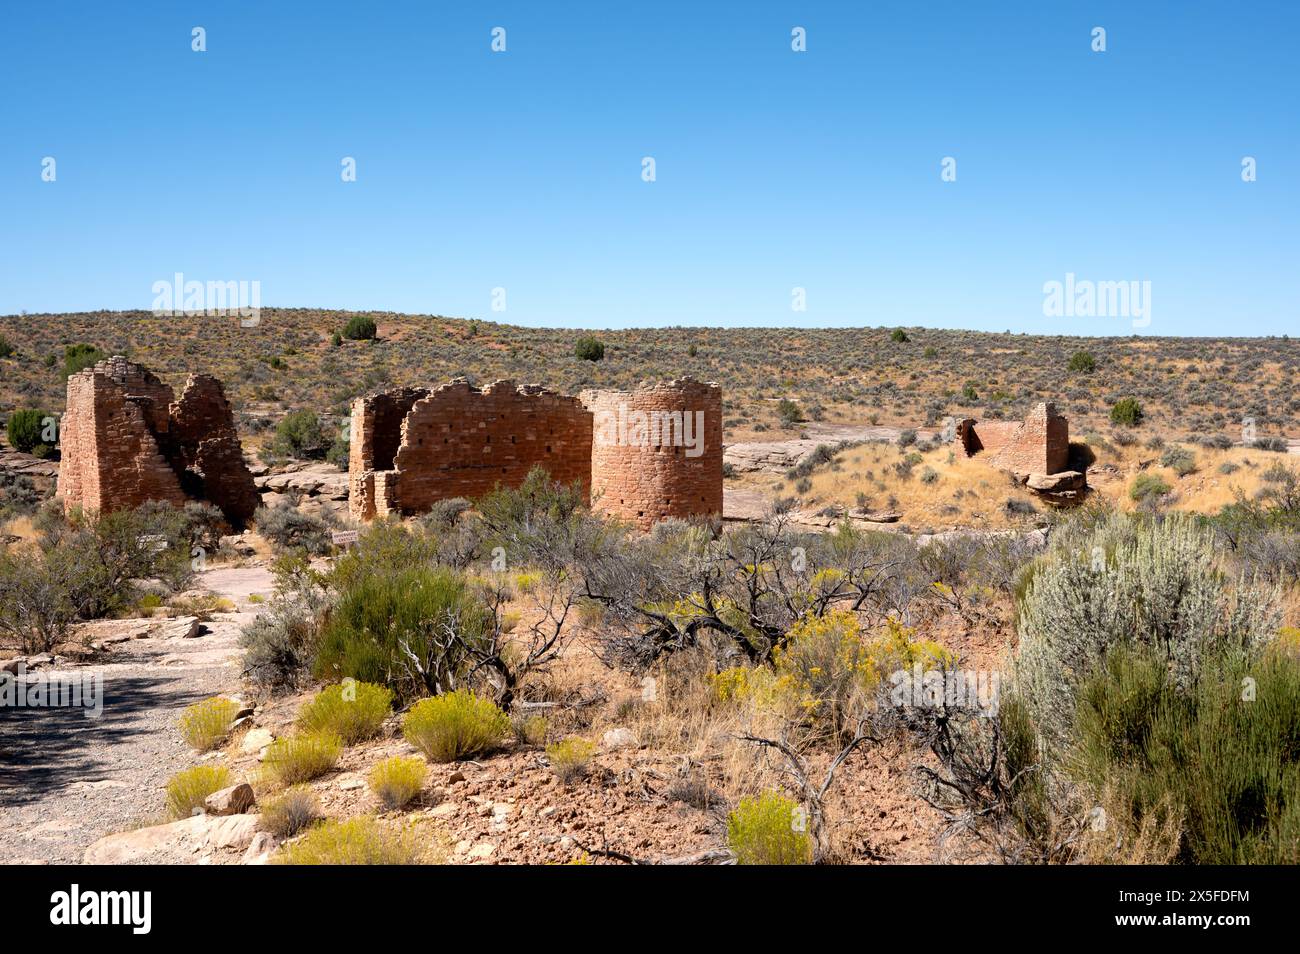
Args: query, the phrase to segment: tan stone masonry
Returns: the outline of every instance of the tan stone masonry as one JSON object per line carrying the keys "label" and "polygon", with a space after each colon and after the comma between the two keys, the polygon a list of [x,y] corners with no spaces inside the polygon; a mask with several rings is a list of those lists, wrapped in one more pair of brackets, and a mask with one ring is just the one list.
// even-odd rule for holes
{"label": "tan stone masonry", "polygon": [[132,508],[153,500],[181,506],[189,499],[205,499],[220,508],[233,526],[242,527],[252,515],[260,498],[244,460],[230,409],[220,382],[207,375],[190,375],[177,401],[171,388],[145,368],[116,355],[68,378],[66,409],[60,427],[61,460],[57,492],[67,510],[107,511]]}
{"label": "tan stone masonry", "polygon": [[582,484],[594,507],[647,528],[664,517],[720,514],[722,509],[722,433],[720,388],[687,379],[626,392],[588,391],[575,399],[538,387],[498,381],[481,390],[460,379],[435,390],[408,388],[385,391],[353,401],[349,476],[351,513],[360,520],[391,513],[405,515],[427,511],[434,502],[453,497],[477,498],[499,486],[516,487],[534,466],[544,467],[557,481]]}
{"label": "tan stone masonry", "polygon": [[1053,403],[1038,403],[1022,421],[979,421],[967,419],[957,423],[956,441],[961,444],[967,456],[984,455],[992,466],[1018,474],[1052,474],[1068,470],[1069,464],[1068,419],[1056,413]]}

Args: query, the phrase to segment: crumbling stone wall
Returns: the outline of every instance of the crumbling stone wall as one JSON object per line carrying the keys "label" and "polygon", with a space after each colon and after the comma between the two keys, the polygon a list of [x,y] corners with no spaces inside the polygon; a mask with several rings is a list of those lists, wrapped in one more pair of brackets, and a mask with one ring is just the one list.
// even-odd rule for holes
{"label": "crumbling stone wall", "polygon": [[722,514],[723,492],[722,401],[719,386],[685,379],[629,391],[589,391],[582,394],[583,403],[593,414],[593,443],[591,466],[591,488],[594,508],[646,528],[665,518]]}
{"label": "crumbling stone wall", "polygon": [[[402,425],[413,404],[431,393],[426,388],[400,388],[356,399],[353,403],[349,434],[349,491],[350,511],[359,518],[367,519],[376,515],[376,474],[391,471],[401,440]],[[396,509],[396,498],[388,489],[386,480],[380,480],[384,512]]]}
{"label": "crumbling stone wall", "polygon": [[1067,470],[1069,466],[1068,419],[1058,414],[1053,404],[1044,402],[1035,406],[1023,421],[1017,422],[963,420],[957,424],[956,439],[968,456],[985,455],[992,466],[1018,474],[1053,474]]}
{"label": "crumbling stone wall", "polygon": [[252,517],[260,502],[260,497],[243,457],[242,447],[233,420],[233,413],[220,382],[210,375],[196,374],[188,377],[179,400],[170,405],[167,437],[164,443],[173,466],[179,470],[183,488],[193,497],[207,500],[221,510],[233,525],[242,526]]}
{"label": "crumbling stone wall", "polygon": [[397,389],[356,399],[352,407],[349,471],[349,509],[358,520],[388,514],[407,515],[427,511],[434,502],[452,497],[476,498],[499,486],[518,486],[534,466],[542,466],[558,481],[582,484],[596,508],[648,527],[664,517],[722,513],[722,395],[718,386],[687,380],[627,392],[589,391],[574,399],[542,388],[498,381],[481,390],[460,379],[433,391],[415,388]]}
{"label": "crumbling stone wall", "polygon": [[578,482],[587,488],[591,475],[591,417],[578,400],[543,389],[500,380],[481,390],[461,379],[432,391],[405,388],[357,399],[352,407],[350,471],[350,511],[361,520],[389,513],[409,514],[427,511],[434,502],[453,497],[475,498],[498,486],[518,486],[534,466],[543,466],[552,477],[565,483]]}
{"label": "crumbling stone wall", "polygon": [[179,401],[174,401],[172,389],[144,367],[116,355],[68,378],[66,409],[60,427],[61,460],[57,490],[66,510],[107,511],[132,508],[153,500],[179,506],[194,498],[206,499],[220,508],[233,526],[243,527],[258,505],[258,493],[244,461],[229,405],[219,381],[207,375],[191,375]]}

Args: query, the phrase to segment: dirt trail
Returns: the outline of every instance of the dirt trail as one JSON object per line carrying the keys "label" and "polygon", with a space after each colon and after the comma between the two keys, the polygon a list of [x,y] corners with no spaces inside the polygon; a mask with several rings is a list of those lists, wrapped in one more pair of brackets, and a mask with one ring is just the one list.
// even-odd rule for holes
{"label": "dirt trail", "polygon": [[99,718],[88,718],[83,709],[31,708],[0,709],[0,858],[5,863],[76,863],[96,838],[164,814],[164,784],[173,773],[194,763],[194,754],[181,742],[175,726],[184,707],[214,694],[238,692],[240,675],[238,633],[259,611],[247,598],[253,593],[270,596],[273,577],[265,567],[213,568],[201,574],[196,585],[232,600],[237,612],[218,614],[207,625],[208,633],[196,638],[150,636],[116,644],[89,665],[65,664],[38,674],[102,675],[102,712]]}

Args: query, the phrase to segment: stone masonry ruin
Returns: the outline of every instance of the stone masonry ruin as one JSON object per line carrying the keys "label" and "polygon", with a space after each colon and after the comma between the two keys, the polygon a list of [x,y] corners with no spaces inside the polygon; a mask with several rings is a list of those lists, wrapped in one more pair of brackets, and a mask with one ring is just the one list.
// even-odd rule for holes
{"label": "stone masonry ruin", "polygon": [[1042,402],[1033,407],[1023,421],[978,421],[968,418],[957,423],[955,437],[968,457],[984,456],[990,465],[1013,474],[1030,489],[1055,498],[1060,502],[1070,501],[1086,488],[1086,474],[1070,469],[1068,419],[1057,413],[1053,403]]}
{"label": "stone masonry ruin", "polygon": [[258,506],[259,494],[245,462],[230,408],[220,381],[206,374],[190,374],[178,400],[172,389],[144,367],[116,355],[68,378],[66,409],[60,427],[61,462],[56,492],[66,510],[107,511],[132,508],[153,500],[182,506],[191,499],[206,500],[220,509],[233,527],[244,528]]}
{"label": "stone masonry ruin", "polygon": [[498,381],[481,390],[462,379],[436,389],[398,388],[356,399],[352,407],[349,488],[349,511],[358,519],[426,512],[438,499],[479,497],[498,486],[517,487],[533,467],[541,466],[557,481],[580,484],[594,508],[647,528],[663,518],[722,514],[722,448],[721,393],[718,386],[686,379],[627,392],[589,391],[571,398],[540,387]]}

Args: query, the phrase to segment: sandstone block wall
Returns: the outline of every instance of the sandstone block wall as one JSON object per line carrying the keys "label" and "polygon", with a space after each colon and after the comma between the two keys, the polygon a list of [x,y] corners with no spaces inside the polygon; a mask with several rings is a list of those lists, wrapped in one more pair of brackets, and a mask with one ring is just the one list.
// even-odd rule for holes
{"label": "sandstone block wall", "polygon": [[392,512],[409,514],[427,511],[434,502],[452,497],[476,498],[499,486],[518,486],[534,466],[543,466],[556,480],[588,486],[591,475],[591,417],[578,400],[536,387],[520,387],[510,381],[497,381],[481,391],[462,379],[434,390],[404,389],[356,399],[352,409],[350,472],[350,511],[361,519]]}
{"label": "sandstone block wall", "polygon": [[723,491],[722,402],[719,386],[686,379],[631,391],[589,391],[582,394],[583,403],[593,413],[593,442],[591,465],[591,488],[594,508],[629,521],[645,529],[664,518],[722,514]]}
{"label": "sandstone block wall", "polygon": [[452,497],[477,498],[499,486],[517,487],[535,465],[563,483],[578,482],[591,493],[594,507],[646,527],[665,517],[722,513],[722,406],[719,386],[684,380],[629,392],[589,391],[577,398],[501,380],[481,390],[461,380],[434,390],[401,388],[356,399],[352,407],[349,477],[351,514],[361,520],[391,513],[406,515],[427,511],[434,502]]}
{"label": "sandstone block wall", "polygon": [[956,439],[969,457],[978,454],[986,456],[990,464],[1000,469],[1023,474],[1052,474],[1067,470],[1069,454],[1068,419],[1057,413],[1052,403],[1040,403],[1033,408],[1022,422],[962,420],[957,427]]}
{"label": "sandstone block wall", "polygon": [[234,527],[240,527],[251,517],[260,498],[243,458],[228,401],[219,382],[207,375],[191,375],[178,402],[173,400],[173,390],[145,368],[116,355],[68,378],[66,408],[60,427],[61,460],[57,492],[67,510],[107,511],[133,508],[151,500],[182,506],[189,498],[205,498],[220,508]]}
{"label": "sandstone block wall", "polygon": [[368,519],[376,515],[375,486],[375,473],[391,470],[400,444],[403,421],[416,401],[429,395],[428,388],[400,388],[354,400],[351,413],[349,463],[349,499],[351,512],[360,519]]}

